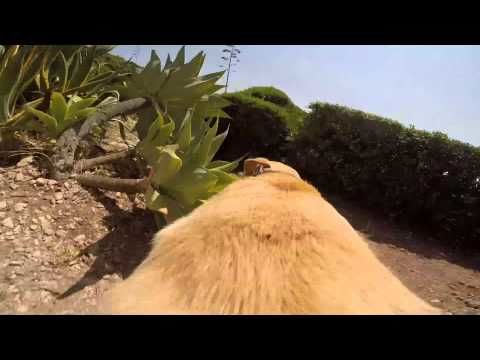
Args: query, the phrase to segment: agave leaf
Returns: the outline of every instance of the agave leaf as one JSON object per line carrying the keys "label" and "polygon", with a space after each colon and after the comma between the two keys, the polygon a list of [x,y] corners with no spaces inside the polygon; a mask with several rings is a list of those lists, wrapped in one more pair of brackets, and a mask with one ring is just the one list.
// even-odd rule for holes
{"label": "agave leaf", "polygon": [[210,152],[211,146],[213,142],[214,137],[218,129],[218,121],[214,121],[213,126],[209,128],[206,134],[203,138],[198,148],[195,152],[192,157],[192,162],[193,166],[204,166],[207,164]]}
{"label": "agave leaf", "polygon": [[52,116],[46,113],[31,107],[26,107],[26,111],[30,112],[31,113],[39,119],[45,126],[49,135],[53,137],[55,137],[57,133],[57,128],[58,124],[56,119]]}
{"label": "agave leaf", "polygon": [[70,80],[68,84],[69,88],[74,88],[83,85],[86,81],[92,69],[94,60],[96,55],[96,46],[86,46],[75,54],[76,58],[75,66],[71,75]]}
{"label": "agave leaf", "polygon": [[156,186],[160,186],[165,184],[175,177],[182,167],[182,160],[177,156],[176,151],[179,148],[176,146],[168,145],[161,148],[157,159],[154,165],[154,173],[151,180]]}
{"label": "agave leaf", "polygon": [[219,192],[221,191],[227,186],[237,180],[238,180],[238,176],[234,175],[235,174],[228,173],[222,170],[214,169],[213,169],[209,171],[217,177],[217,181],[215,185],[209,189],[210,194],[214,194]]}
{"label": "agave leaf", "polygon": [[[214,157],[220,148],[228,134],[229,131],[229,127],[227,127],[226,131],[214,137],[211,144],[207,158],[206,163],[209,163]],[[218,122],[218,118],[216,122],[217,124]]]}
{"label": "agave leaf", "polygon": [[192,140],[191,122],[192,120],[192,112],[190,109],[186,114],[181,128],[177,137],[176,143],[179,145],[179,149],[181,150],[185,150],[190,144]]}
{"label": "agave leaf", "polygon": [[89,107],[98,100],[97,99],[96,97],[92,97],[83,99],[79,99],[77,102],[75,97],[72,97],[69,102],[68,105],[68,109],[65,117],[68,118],[74,117],[78,114],[77,113]]}
{"label": "agave leaf", "polygon": [[66,116],[67,112],[67,102],[66,102],[64,97],[61,93],[55,92],[53,92],[51,96],[51,100],[49,108],[49,114],[54,117],[57,121],[57,123],[62,123],[64,120]]}
{"label": "agave leaf", "polygon": [[185,64],[185,46],[182,46],[178,52],[174,61],[173,62],[172,67],[180,67],[180,66]]}
{"label": "agave leaf", "polygon": [[171,68],[173,63],[172,62],[169,54],[167,54],[167,57],[166,62],[164,67],[164,71],[170,68]]}
{"label": "agave leaf", "polygon": [[146,206],[150,209],[156,211],[167,206],[166,197],[161,195],[149,185],[145,193]]}
{"label": "agave leaf", "polygon": [[202,168],[198,168],[191,172],[185,167],[183,167],[179,174],[174,179],[174,181],[169,181],[168,186],[169,190],[173,192],[176,198],[183,204],[190,206],[194,205],[197,200],[203,198],[207,198],[209,195],[209,190],[217,183],[217,176],[207,170]]}

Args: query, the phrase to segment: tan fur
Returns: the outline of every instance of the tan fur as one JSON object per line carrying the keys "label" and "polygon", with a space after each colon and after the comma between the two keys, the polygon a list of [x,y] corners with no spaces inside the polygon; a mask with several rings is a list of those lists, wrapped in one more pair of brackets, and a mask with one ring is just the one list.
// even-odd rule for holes
{"label": "tan fur", "polygon": [[126,314],[437,314],[441,312],[412,294],[375,256],[365,242],[351,226],[318,192],[314,187],[301,180],[296,171],[283,164],[269,161],[271,171],[255,177],[246,177],[234,183],[187,216],[176,221],[156,234],[151,253],[130,277],[112,289],[102,307],[103,313]]}

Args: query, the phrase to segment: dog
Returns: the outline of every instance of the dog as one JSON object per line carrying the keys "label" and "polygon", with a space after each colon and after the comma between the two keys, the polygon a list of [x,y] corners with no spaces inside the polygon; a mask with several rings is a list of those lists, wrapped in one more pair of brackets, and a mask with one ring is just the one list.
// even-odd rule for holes
{"label": "dog", "polygon": [[314,314],[320,315],[391,314],[442,314],[440,310],[431,306],[411,292],[377,259],[363,238],[322,196],[315,187],[303,180],[294,169],[282,163],[262,158],[255,158],[244,161],[244,176],[224,189],[188,215],[171,223],[155,235],[151,252],[130,277],[113,287],[102,302],[100,313],[107,314]]}

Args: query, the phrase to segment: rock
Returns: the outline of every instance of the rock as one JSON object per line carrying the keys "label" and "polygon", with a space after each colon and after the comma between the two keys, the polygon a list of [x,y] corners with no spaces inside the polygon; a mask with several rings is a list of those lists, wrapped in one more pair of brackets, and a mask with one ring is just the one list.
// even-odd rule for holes
{"label": "rock", "polygon": [[433,299],[429,301],[432,303],[439,303],[442,301],[438,299]]}
{"label": "rock", "polygon": [[45,217],[41,216],[37,219],[39,219],[42,230],[46,235],[53,235],[54,233],[54,231],[51,224]]}
{"label": "rock", "polygon": [[44,206],[40,206],[40,210],[45,211],[43,212],[48,211],[48,207]]}
{"label": "rock", "polygon": [[13,229],[13,233],[15,234],[19,234],[20,233],[22,228],[20,227],[22,226],[18,225]]}
{"label": "rock", "polygon": [[48,180],[44,178],[37,178],[35,182],[38,185],[46,185],[48,182]]}
{"label": "rock", "polygon": [[60,238],[62,238],[66,237],[67,233],[66,231],[62,230],[57,230],[55,233],[56,236]]}
{"label": "rock", "polygon": [[10,183],[12,184],[9,184],[9,186],[12,190],[16,190],[19,186],[14,183]]}
{"label": "rock", "polygon": [[55,200],[60,201],[58,200],[63,200],[63,196],[64,197],[62,192],[56,192],[54,195]]}
{"label": "rock", "polygon": [[73,230],[76,228],[75,224],[71,223],[67,225],[67,228]]}
{"label": "rock", "polygon": [[84,241],[85,241],[86,237],[84,234],[81,234],[77,236],[73,239],[74,244],[75,243],[80,243]]}
{"label": "rock", "polygon": [[38,250],[37,250],[32,253],[32,257],[37,258],[41,256],[41,252]]}
{"label": "rock", "polygon": [[0,218],[4,218],[6,216],[6,212],[0,212]]}
{"label": "rock", "polygon": [[54,205],[55,205],[56,201],[55,198],[51,198],[50,201],[51,204]]}
{"label": "rock", "polygon": [[14,224],[12,218],[9,217],[7,218],[2,221],[2,225],[8,228],[13,228],[14,226]]}
{"label": "rock", "polygon": [[33,161],[33,156],[29,156],[22,158],[18,163],[17,161],[16,167],[18,168],[25,167],[27,165],[31,164]]}
{"label": "rock", "polygon": [[464,302],[466,305],[472,308],[476,309],[480,309],[480,300],[468,299],[467,298]]}
{"label": "rock", "polygon": [[13,260],[9,262],[9,265],[12,266],[19,266],[23,265],[24,262],[22,261],[17,261]]}
{"label": "rock", "polygon": [[22,203],[22,202],[20,203],[16,203],[14,206],[15,213],[16,212],[20,212],[24,210],[27,206],[29,204],[25,203]]}
{"label": "rock", "polygon": [[6,174],[7,178],[11,179],[12,180],[14,179],[17,173],[14,171],[8,171]]}
{"label": "rock", "polygon": [[[29,228],[34,231],[38,230],[38,225],[35,224],[31,224]],[[34,220],[36,220],[35,218]]]}
{"label": "rock", "polygon": [[48,179],[47,182],[49,186],[53,186],[58,184],[58,181],[57,181],[53,179]]}
{"label": "rock", "polygon": [[0,201],[0,210],[5,210],[7,207],[7,203],[4,199],[3,201]]}
{"label": "rock", "polygon": [[15,177],[15,181],[21,182],[25,181],[25,178],[23,174],[21,173],[17,173]]}
{"label": "rock", "polygon": [[15,285],[11,285],[7,288],[7,292],[11,294],[14,294],[19,292],[18,288],[15,287]]}

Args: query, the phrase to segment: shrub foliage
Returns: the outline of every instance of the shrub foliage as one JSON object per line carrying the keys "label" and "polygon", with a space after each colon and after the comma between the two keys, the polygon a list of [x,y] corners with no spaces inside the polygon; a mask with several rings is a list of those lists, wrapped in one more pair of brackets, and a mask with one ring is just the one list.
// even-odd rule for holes
{"label": "shrub foliage", "polygon": [[406,127],[394,121],[344,107],[321,103],[315,103],[310,106],[312,111],[307,116],[304,127],[294,143],[289,159],[305,177],[324,191],[331,191],[345,194],[368,205],[405,219],[420,223],[434,230],[442,238],[446,238],[455,245],[480,247],[480,149],[461,142],[449,139],[446,135],[437,132],[431,133]]}

